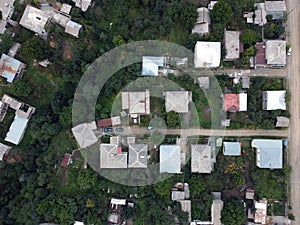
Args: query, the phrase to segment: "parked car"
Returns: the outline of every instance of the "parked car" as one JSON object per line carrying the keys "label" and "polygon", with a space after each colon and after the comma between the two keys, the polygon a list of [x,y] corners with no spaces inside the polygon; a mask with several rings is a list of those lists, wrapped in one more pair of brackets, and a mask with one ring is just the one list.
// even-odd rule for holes
{"label": "parked car", "polygon": [[288,56],[290,56],[292,52],[292,47],[289,47],[287,53]]}
{"label": "parked car", "polygon": [[106,132],[114,132],[113,128],[111,127],[104,127],[103,131]]}
{"label": "parked car", "polygon": [[115,132],[123,132],[125,130],[121,127],[117,127],[115,130],[117,131]]}

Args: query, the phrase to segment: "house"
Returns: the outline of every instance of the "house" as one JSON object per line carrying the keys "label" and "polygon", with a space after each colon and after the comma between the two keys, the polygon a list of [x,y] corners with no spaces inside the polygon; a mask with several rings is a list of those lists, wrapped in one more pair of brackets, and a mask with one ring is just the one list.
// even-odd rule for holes
{"label": "house", "polygon": [[61,12],[68,15],[70,14],[72,7],[71,5],[64,3],[63,3],[61,8],[60,11]]}
{"label": "house", "polygon": [[87,10],[92,3],[92,0],[72,0],[75,4],[76,7],[80,8],[83,12],[87,11]]}
{"label": "house", "polygon": [[127,168],[127,152],[122,152],[122,148],[115,144],[100,144],[100,167],[101,169],[116,168]]}
{"label": "house", "polygon": [[266,43],[266,53],[265,58],[266,56],[267,65],[275,67],[282,67],[286,66],[286,41],[282,40],[267,40]]}
{"label": "house", "polygon": [[271,15],[273,18],[274,19],[282,19],[284,16],[287,9],[285,1],[266,1],[265,4],[266,13],[267,15]]}
{"label": "house", "polygon": [[65,153],[64,156],[63,160],[61,161],[60,166],[65,167],[63,168],[67,168],[72,161],[72,155],[67,153]]}
{"label": "house", "polygon": [[253,24],[254,22],[254,12],[244,12],[243,17],[244,18],[246,18],[246,22],[250,24]]}
{"label": "house", "polygon": [[83,222],[75,221],[74,225],[84,225],[84,223]]}
{"label": "house", "polygon": [[245,194],[246,199],[248,199],[253,200],[254,198],[254,190],[252,189],[247,189],[246,192],[246,196]]}
{"label": "house", "polygon": [[80,148],[84,148],[88,147],[92,145],[98,141],[98,139],[94,131],[95,130],[97,129],[96,124],[95,122],[89,122],[91,123],[86,123],[80,124],[72,128],[72,132]]}
{"label": "house", "polygon": [[0,11],[2,16],[2,20],[4,21],[9,20],[12,15],[14,11],[14,4],[15,0],[1,0],[0,3]]}
{"label": "house", "polygon": [[101,119],[96,121],[97,125],[97,127],[101,128],[103,127],[107,127],[116,126],[121,124],[121,120],[120,116],[116,116],[111,118]]}
{"label": "house", "polygon": [[79,34],[82,28],[82,25],[70,20],[71,21],[68,21],[65,27],[65,32],[73,36],[78,38],[79,36]]}
{"label": "house", "polygon": [[163,68],[166,64],[166,60],[165,57],[147,56],[143,56],[142,59],[142,76],[158,76],[159,74],[159,69]]}
{"label": "house", "polygon": [[279,117],[276,117],[277,122],[276,123],[276,127],[289,127],[290,120],[289,119],[289,118],[281,116],[277,116]]}
{"label": "house", "polygon": [[181,149],[179,145],[161,145],[160,148],[160,173],[180,173],[181,169],[181,165],[180,154]]}
{"label": "house", "polygon": [[60,13],[54,13],[52,18],[52,22],[53,21],[57,23],[61,26],[65,28],[66,28],[66,27],[68,23],[71,19],[69,15],[67,15]]}
{"label": "house", "polygon": [[224,95],[224,99],[223,106],[224,111],[229,112],[246,111],[247,111],[247,93],[243,93],[235,94],[228,93]]}
{"label": "house", "polygon": [[195,24],[193,30],[192,28],[192,33],[196,33],[202,36],[209,34],[209,26],[211,25],[210,12],[208,8],[202,7],[197,9],[198,14],[198,18],[196,23]]}
{"label": "house", "polygon": [[267,200],[265,199],[259,201],[255,201],[255,209],[254,222],[257,224],[266,224],[267,220]]}
{"label": "house", "polygon": [[283,154],[282,150],[283,148],[282,144],[282,140],[261,139],[253,139],[252,142],[252,147],[256,149],[256,163],[259,168],[280,169],[282,168],[283,162]]}
{"label": "house", "polygon": [[187,183],[181,184],[183,183],[178,183],[175,188],[172,189],[171,196],[172,201],[178,201],[181,205],[182,211],[187,212],[188,212],[189,218],[188,220],[190,223],[191,219],[191,201],[187,199],[191,198],[190,197],[190,193],[189,186]]}
{"label": "house", "polygon": [[265,7],[265,3],[255,3],[254,6],[256,9],[254,13],[255,15],[254,20],[254,24],[261,26],[265,25],[267,22],[266,15],[267,15]]}
{"label": "house", "polygon": [[0,161],[4,161],[7,155],[12,148],[12,147],[9,146],[2,143],[0,143]]}
{"label": "house", "polygon": [[242,76],[242,88],[245,89],[249,89],[250,87],[250,78],[245,76]]}
{"label": "house", "polygon": [[241,144],[238,142],[223,142],[223,154],[227,156],[240,156],[241,154]]}
{"label": "house", "polygon": [[150,93],[148,89],[144,90],[146,91],[138,92],[122,92],[122,109],[124,110],[128,110],[129,112],[129,114],[136,114],[140,115],[145,114],[150,114]]}
{"label": "house", "polygon": [[230,126],[230,119],[225,119],[221,120],[221,126],[228,127]]}
{"label": "house", "polygon": [[12,47],[9,49],[8,56],[12,57],[12,58],[16,56],[16,55],[19,51],[21,47],[21,44],[19,43],[14,43]]}
{"label": "house", "polygon": [[128,168],[147,168],[148,160],[148,145],[144,144],[133,144],[129,145],[129,157]]}
{"label": "house", "polygon": [[225,49],[226,47],[226,54],[224,60],[227,61],[232,61],[237,59],[240,58],[240,52],[242,52],[242,48],[243,49],[241,45],[240,38],[241,32],[239,31],[229,31],[225,30],[224,35]]}
{"label": "house", "polygon": [[24,12],[22,17],[19,23],[22,26],[42,36],[46,36],[47,34],[46,30],[45,32],[45,27],[50,19],[50,17],[46,12],[36,8],[30,5],[27,5]]}
{"label": "house", "polygon": [[189,111],[189,104],[192,98],[192,93],[187,91],[168,91],[164,93],[165,97],[165,100],[166,112],[174,111],[178,113],[188,113]]}
{"label": "house", "polygon": [[16,79],[22,77],[24,69],[25,69],[26,65],[18,60],[9,56],[5,54],[2,54],[0,61],[0,75],[7,80],[7,82],[11,83]]}
{"label": "house", "polygon": [[121,213],[122,207],[126,205],[126,200],[124,199],[120,199],[112,198],[110,204],[110,211],[108,216],[108,220],[109,224],[116,225],[123,224],[123,219],[121,215]]}
{"label": "house", "polygon": [[3,20],[0,20],[0,34],[4,34],[6,30],[7,21]]}
{"label": "house", "polygon": [[35,108],[22,102],[15,99],[5,94],[4,94],[1,101],[6,104],[11,108],[15,110],[15,116],[13,121],[5,138],[5,141],[7,141],[16,145],[18,145],[21,141],[23,137],[28,124],[29,120],[34,112],[35,112]]}
{"label": "house", "polygon": [[266,59],[266,46],[265,42],[260,42],[255,44],[255,47],[257,51],[254,59],[255,61],[255,67],[266,67],[267,64]]}
{"label": "house", "polygon": [[215,153],[216,149],[214,144],[197,144],[195,145],[191,145],[191,171],[194,173],[211,173],[214,169],[214,164],[216,161]]}
{"label": "house", "polygon": [[214,225],[222,225],[221,218],[221,213],[223,208],[223,204],[224,204],[222,200],[220,199],[214,199],[213,202],[211,209],[212,223]]}
{"label": "house", "polygon": [[205,89],[209,89],[209,86],[210,82],[209,77],[198,77],[196,81],[199,85],[199,87]]}
{"label": "house", "polygon": [[286,103],[285,99],[286,91],[284,90],[279,90],[277,91],[264,91],[263,94],[263,110],[286,110]]}
{"label": "house", "polygon": [[219,1],[210,1],[209,5],[208,3],[208,8],[209,10],[213,10],[214,5]]}
{"label": "house", "polygon": [[219,67],[221,58],[221,43],[219,42],[206,42],[198,41],[195,46],[194,65],[195,68],[214,68]]}

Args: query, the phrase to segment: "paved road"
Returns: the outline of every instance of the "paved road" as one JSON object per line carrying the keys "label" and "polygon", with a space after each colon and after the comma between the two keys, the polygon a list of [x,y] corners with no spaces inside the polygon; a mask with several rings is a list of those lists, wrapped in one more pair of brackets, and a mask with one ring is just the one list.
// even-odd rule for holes
{"label": "paved road", "polygon": [[292,168],[292,171],[290,179],[290,203],[292,207],[291,213],[295,216],[295,221],[291,221],[293,225],[300,225],[300,158],[300,121],[299,104],[300,82],[299,78],[300,52],[299,42],[300,32],[299,34],[300,26],[299,20],[300,18],[300,4],[299,0],[287,0],[287,7],[288,17],[287,30],[290,34],[288,40],[292,47],[293,51],[288,63],[288,73],[291,96],[291,122],[290,131],[289,154],[289,163]]}

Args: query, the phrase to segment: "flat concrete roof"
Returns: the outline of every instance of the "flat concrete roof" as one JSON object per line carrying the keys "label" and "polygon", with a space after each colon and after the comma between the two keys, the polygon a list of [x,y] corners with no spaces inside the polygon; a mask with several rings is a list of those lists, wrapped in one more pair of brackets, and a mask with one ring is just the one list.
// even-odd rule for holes
{"label": "flat concrete roof", "polygon": [[215,149],[211,149],[213,148],[207,144],[199,144],[195,145],[191,145],[191,171],[195,173],[211,173],[213,170],[213,164],[212,151]]}
{"label": "flat concrete roof", "polygon": [[169,92],[165,92],[165,100],[166,112],[174,111],[178,113],[186,113],[189,111],[190,93],[187,91],[167,91]]}
{"label": "flat concrete roof", "polygon": [[195,68],[214,68],[219,67],[221,58],[221,43],[219,42],[208,42],[198,41],[196,44],[195,48],[194,63]]}
{"label": "flat concrete roof", "polygon": [[239,31],[227,31],[226,29],[224,36],[226,52],[225,60],[234,60],[239,58],[240,56],[240,36],[241,32]]}

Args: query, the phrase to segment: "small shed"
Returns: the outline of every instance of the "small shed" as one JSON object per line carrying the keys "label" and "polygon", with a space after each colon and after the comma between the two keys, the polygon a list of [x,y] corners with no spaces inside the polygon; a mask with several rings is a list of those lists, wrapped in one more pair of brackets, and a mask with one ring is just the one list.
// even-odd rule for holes
{"label": "small shed", "polygon": [[223,154],[229,156],[240,156],[241,154],[241,144],[238,142],[223,142]]}

